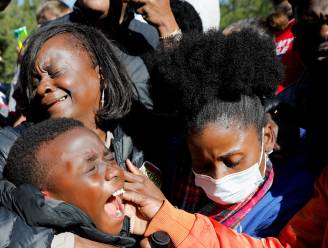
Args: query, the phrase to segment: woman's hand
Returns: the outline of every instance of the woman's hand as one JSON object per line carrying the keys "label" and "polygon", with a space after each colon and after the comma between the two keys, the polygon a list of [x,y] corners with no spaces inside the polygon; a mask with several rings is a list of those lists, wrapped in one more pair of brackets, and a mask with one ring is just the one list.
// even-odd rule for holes
{"label": "woman's hand", "polygon": [[141,233],[140,224],[143,225],[143,221],[147,222],[153,218],[158,211],[162,205],[165,198],[163,194],[157,186],[145,176],[132,164],[130,160],[126,160],[126,164],[131,173],[126,171],[124,173],[125,178],[125,182],[124,186],[125,192],[123,195],[124,200],[135,205],[136,207],[136,211],[135,215],[131,209],[127,211],[127,215],[129,215],[131,219],[132,225],[132,230],[133,230],[136,225],[136,230],[132,231],[133,233],[138,234],[142,234],[145,230]]}
{"label": "woman's hand", "polygon": [[171,9],[169,0],[123,0],[135,6],[135,11],[143,16],[144,19],[150,24],[154,26],[158,29],[159,34],[161,37],[170,35],[179,28],[177,24],[173,13]]}

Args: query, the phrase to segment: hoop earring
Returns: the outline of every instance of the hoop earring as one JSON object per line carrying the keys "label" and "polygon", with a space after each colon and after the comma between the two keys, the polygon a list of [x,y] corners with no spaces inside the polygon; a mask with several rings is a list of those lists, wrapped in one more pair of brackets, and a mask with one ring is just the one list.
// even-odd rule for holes
{"label": "hoop earring", "polygon": [[102,92],[101,99],[100,104],[101,102],[101,106],[103,109],[104,105],[104,89]]}

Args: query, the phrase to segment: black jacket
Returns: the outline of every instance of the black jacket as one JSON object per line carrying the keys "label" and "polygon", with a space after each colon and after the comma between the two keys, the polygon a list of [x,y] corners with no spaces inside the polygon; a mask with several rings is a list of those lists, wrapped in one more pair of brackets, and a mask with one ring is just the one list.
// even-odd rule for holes
{"label": "black jacket", "polygon": [[70,204],[60,201],[44,198],[41,192],[31,185],[22,185],[16,188],[13,184],[3,179],[0,183],[0,199],[3,206],[0,209],[0,247],[29,248],[27,247],[39,248],[50,247],[54,235],[58,232],[71,232],[87,239],[122,247],[131,247],[136,241],[132,238],[128,237],[129,233],[129,219],[126,218],[120,235],[115,236],[106,234],[96,229],[94,225],[84,212]]}
{"label": "black jacket", "polygon": [[[12,184],[2,178],[2,174],[10,149],[16,140],[22,133],[22,132],[33,124],[25,122],[16,128],[8,127],[0,129],[0,248],[5,247],[16,247],[14,248],[27,247],[39,248],[49,247],[55,234],[54,230],[59,228],[68,231],[74,232],[84,237],[101,242],[110,241],[105,234],[93,236],[96,230],[88,218],[80,211],[68,204],[63,203],[57,204],[55,210],[49,208],[38,208],[39,205],[44,202],[44,198],[28,187],[27,188],[21,187],[20,192],[25,192],[18,194]],[[114,138],[112,142],[113,149],[118,163],[121,167],[125,168],[125,161],[128,157],[136,166],[141,167],[143,160],[143,153],[133,146],[132,139],[123,130],[119,125],[113,131]],[[79,226],[81,221],[86,224],[88,233],[84,234],[85,230],[80,228],[76,230],[69,225],[73,221],[78,221]],[[51,211],[49,219],[42,215],[44,210]],[[69,212],[71,214],[62,216],[61,215]],[[49,226],[54,228],[46,228],[43,226]],[[33,225],[29,227],[26,223]],[[112,244],[116,243],[115,239]]]}

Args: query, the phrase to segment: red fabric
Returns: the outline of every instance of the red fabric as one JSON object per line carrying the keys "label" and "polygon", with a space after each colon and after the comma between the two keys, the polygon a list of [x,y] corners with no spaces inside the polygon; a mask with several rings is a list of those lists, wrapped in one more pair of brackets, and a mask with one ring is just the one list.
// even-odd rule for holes
{"label": "red fabric", "polygon": [[290,22],[287,28],[282,31],[275,33],[276,52],[277,56],[281,57],[282,62],[285,68],[285,72],[284,79],[279,85],[276,94],[280,93],[284,88],[293,83],[297,81],[300,77],[304,69],[303,65],[298,53],[293,49],[294,36],[292,32],[292,29],[295,24],[295,20],[293,18]]}
{"label": "red fabric", "polygon": [[219,206],[215,204],[211,211],[215,213],[209,217],[223,224],[228,227],[234,228],[238,224],[242,221],[242,220],[264,196],[272,186],[274,176],[274,172],[272,166],[270,162],[268,162],[268,166],[266,166],[265,179],[264,183],[252,194],[242,202],[237,203],[232,205],[227,208],[219,210]]}

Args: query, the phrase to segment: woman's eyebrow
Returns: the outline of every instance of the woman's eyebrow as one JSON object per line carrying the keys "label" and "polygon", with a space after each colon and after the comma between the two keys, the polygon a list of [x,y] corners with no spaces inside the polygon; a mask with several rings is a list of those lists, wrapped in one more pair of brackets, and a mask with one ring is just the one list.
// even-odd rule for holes
{"label": "woman's eyebrow", "polygon": [[240,155],[244,154],[240,151],[240,148],[239,148],[232,150],[218,156],[221,158],[226,158],[233,155]]}

